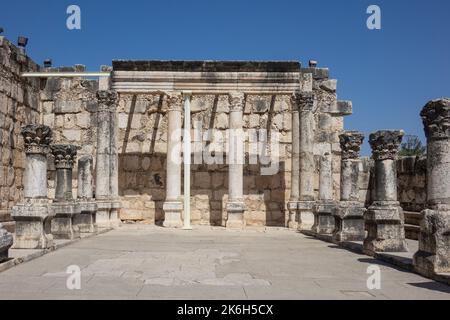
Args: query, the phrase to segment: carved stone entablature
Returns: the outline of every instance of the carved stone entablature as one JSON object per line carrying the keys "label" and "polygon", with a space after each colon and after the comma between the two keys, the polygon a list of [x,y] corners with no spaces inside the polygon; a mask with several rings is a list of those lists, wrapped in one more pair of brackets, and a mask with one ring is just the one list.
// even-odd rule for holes
{"label": "carved stone entablature", "polygon": [[358,159],[362,143],[364,139],[364,135],[360,132],[356,131],[347,131],[339,135],[340,144],[342,152],[342,160],[349,159]]}
{"label": "carved stone entablature", "polygon": [[230,111],[243,111],[245,104],[245,95],[243,92],[235,91],[234,92],[230,92],[228,96],[229,99]]}
{"label": "carved stone entablature", "polygon": [[312,111],[314,106],[314,100],[315,98],[313,93],[311,92],[303,92],[301,93],[300,102],[300,110],[303,111]]}
{"label": "carved stone entablature", "polygon": [[369,140],[372,150],[372,155],[373,159],[377,161],[388,160],[395,160],[397,157],[398,149],[401,143],[404,134],[404,130],[381,130],[374,133],[370,134]]}
{"label": "carved stone entablature", "polygon": [[30,124],[22,127],[21,133],[24,139],[25,151],[28,154],[47,154],[49,151],[49,145],[52,141],[52,131],[50,127],[43,125],[34,124]]}
{"label": "carved stone entablature", "polygon": [[98,104],[98,111],[113,111],[113,110],[117,103],[118,99],[118,95],[116,91],[112,90],[98,90],[96,96],[97,96]]}
{"label": "carved stone entablature", "polygon": [[449,139],[450,137],[450,98],[439,99],[428,102],[422,110],[420,114],[422,118],[424,126],[425,133],[427,138],[432,140]]}
{"label": "carved stone entablature", "polygon": [[294,92],[290,97],[290,98],[291,103],[292,111],[298,111],[300,110],[302,95],[298,92]]}
{"label": "carved stone entablature", "polygon": [[182,93],[177,91],[172,91],[174,92],[166,92],[165,94],[168,107],[169,110],[174,111],[182,111],[183,109],[183,97]]}
{"label": "carved stone entablature", "polygon": [[52,145],[51,148],[52,153],[54,157],[55,167],[58,169],[71,169],[73,166],[76,158],[78,147],[74,145]]}

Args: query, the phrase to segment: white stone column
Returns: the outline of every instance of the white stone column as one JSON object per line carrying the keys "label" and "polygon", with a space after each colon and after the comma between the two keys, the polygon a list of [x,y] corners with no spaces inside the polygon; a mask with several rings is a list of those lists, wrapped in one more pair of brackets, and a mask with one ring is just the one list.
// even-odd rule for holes
{"label": "white stone column", "polygon": [[339,136],[342,153],[341,158],[340,196],[340,201],[333,213],[335,220],[335,229],[333,235],[333,241],[338,243],[348,241],[363,241],[365,237],[365,228],[364,215],[366,211],[364,204],[359,201],[359,168],[361,161],[359,158],[359,153],[364,137],[362,133],[355,131],[347,131]]}
{"label": "white stone column", "polygon": [[314,141],[314,130],[315,126],[314,111],[313,112],[315,99],[313,92],[304,92],[301,94],[300,115],[300,190],[299,213],[298,230],[311,230],[314,222],[313,208],[314,202],[314,178],[315,170],[313,149]]}
{"label": "white stone column", "polygon": [[181,196],[181,143],[182,121],[183,98],[181,92],[171,92],[167,94],[168,114],[167,145],[166,176],[166,199],[163,205],[163,209],[165,214],[163,225],[164,227],[175,228],[182,228],[182,222],[181,215],[183,207]]}
{"label": "white stone column", "polygon": [[50,233],[51,227],[51,221],[55,213],[49,204],[47,196],[47,156],[50,150],[49,146],[52,140],[52,131],[48,126],[40,125],[27,125],[22,128],[21,133],[24,139],[25,150],[26,158],[24,178],[24,190],[25,202],[13,207],[12,216],[16,223],[16,229],[14,243],[14,248],[33,249],[45,249],[53,246],[53,237]]}
{"label": "white stone column", "polygon": [[93,233],[97,231],[97,226],[95,222],[97,209],[97,205],[93,198],[93,160],[91,156],[83,156],[78,161],[78,193],[77,202],[80,212],[75,221],[76,225],[78,225],[80,233]]}
{"label": "white stone column", "polygon": [[298,205],[300,193],[300,116],[299,109],[301,102],[301,97],[299,93],[294,93],[291,97],[292,130],[292,155],[291,166],[292,164],[291,173],[291,192],[289,201],[287,206],[289,213],[288,228],[293,229],[298,229]]}
{"label": "white stone column", "polygon": [[116,141],[116,130],[115,116],[118,96],[116,92],[112,90],[99,90],[97,93],[98,106],[97,113],[97,133],[96,168],[96,186],[95,193],[98,210],[96,216],[96,220],[98,227],[106,228],[115,227],[120,223],[117,215],[117,199],[114,199],[113,189],[116,192],[118,172],[117,160],[114,156],[115,154],[117,158],[117,149],[112,147]]}
{"label": "white stone column", "polygon": [[447,98],[431,101],[422,109],[421,114],[427,139],[427,208],[422,213],[421,229],[419,237],[419,250],[415,253],[413,261],[415,269],[420,273],[426,276],[431,277],[437,274],[446,273],[450,273],[450,243],[449,239],[450,231],[450,99]]}
{"label": "white stone column", "polygon": [[333,200],[333,188],[332,165],[332,155],[327,152],[320,157],[319,184],[319,199],[315,205],[313,210],[314,216],[314,223],[312,230],[317,234],[331,235],[333,233],[335,226],[335,222],[332,213],[336,203]]}
{"label": "white stone column", "polygon": [[372,155],[375,162],[375,198],[373,203],[368,209],[365,215],[365,222],[368,234],[364,242],[364,250],[367,254],[371,255],[377,252],[398,252],[407,251],[407,246],[405,238],[404,221],[404,216],[403,211],[397,199],[397,174],[396,161],[398,151],[404,132],[400,130],[396,131],[381,130],[371,134],[369,138],[369,142],[372,148]]}
{"label": "white stone column", "polygon": [[244,155],[243,120],[243,112],[245,101],[245,95],[241,92],[230,92],[229,97],[230,110],[229,117],[228,153],[229,178],[228,179],[229,192],[227,204],[226,206],[228,215],[226,225],[227,228],[241,228],[245,227],[244,213],[245,209],[245,205],[243,195],[243,173]]}

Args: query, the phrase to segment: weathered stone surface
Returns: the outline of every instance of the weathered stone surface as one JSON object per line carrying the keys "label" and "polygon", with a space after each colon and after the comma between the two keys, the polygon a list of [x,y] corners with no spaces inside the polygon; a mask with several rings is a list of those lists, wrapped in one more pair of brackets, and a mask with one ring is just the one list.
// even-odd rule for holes
{"label": "weathered stone surface", "polygon": [[376,252],[396,252],[407,251],[407,245],[405,240],[404,219],[404,215],[402,209],[397,201],[397,173],[396,162],[397,154],[403,135],[403,131],[391,131],[383,130],[370,135],[369,141],[373,151],[373,157],[375,161],[375,198],[373,203],[368,209],[365,215],[366,226],[368,233],[367,237],[364,241],[364,249],[369,254]]}
{"label": "weathered stone surface", "polygon": [[56,170],[56,186],[55,201],[60,201],[64,202],[73,200],[72,187],[72,170],[77,153],[78,147],[74,145],[52,145],[51,148],[54,159]]}
{"label": "weathered stone surface", "polygon": [[71,202],[61,202],[53,203],[52,207],[55,213],[55,215],[51,222],[51,232],[55,239],[67,239],[72,240],[80,237],[80,232],[79,227],[76,223],[77,219],[76,216],[80,215],[80,209],[72,200]]}
{"label": "weathered stone surface", "polygon": [[427,145],[427,209],[422,212],[422,218],[419,237],[419,249],[414,256],[414,266],[417,271],[426,276],[432,276],[439,273],[450,273],[450,267],[450,158],[450,99],[446,98],[430,101],[423,109],[421,113],[428,144]]}
{"label": "weathered stone surface", "polygon": [[4,228],[2,223],[0,223],[0,263],[8,259],[8,251],[11,246],[12,246],[13,242],[13,237],[11,233],[7,232]]}

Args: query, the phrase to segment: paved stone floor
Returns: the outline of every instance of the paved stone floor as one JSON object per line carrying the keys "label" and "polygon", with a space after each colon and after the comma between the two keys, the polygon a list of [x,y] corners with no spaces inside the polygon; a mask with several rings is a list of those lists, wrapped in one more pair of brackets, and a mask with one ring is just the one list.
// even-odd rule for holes
{"label": "paved stone floor", "polygon": [[[84,239],[39,258],[0,273],[0,299],[7,299],[272,299],[450,299],[450,287],[411,273],[405,272],[366,256],[356,254],[328,243],[285,229],[250,230],[242,232],[206,227],[196,227],[193,231],[169,230],[153,226],[139,225],[125,225],[119,229],[95,237]],[[78,265],[81,269],[81,290],[68,290],[66,284],[67,277],[66,270],[69,265]],[[366,283],[368,276],[367,269],[372,263],[381,267],[381,290],[368,290]]]}

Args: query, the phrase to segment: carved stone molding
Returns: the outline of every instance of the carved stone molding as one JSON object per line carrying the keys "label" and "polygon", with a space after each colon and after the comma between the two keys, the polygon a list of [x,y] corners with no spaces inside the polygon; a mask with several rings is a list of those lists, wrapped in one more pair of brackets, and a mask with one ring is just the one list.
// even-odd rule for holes
{"label": "carved stone molding", "polygon": [[52,141],[52,131],[50,127],[43,125],[33,124],[22,126],[21,133],[24,139],[25,151],[28,154],[47,154],[49,151],[49,145]]}
{"label": "carved stone molding", "polygon": [[362,143],[364,139],[364,135],[360,132],[356,131],[347,131],[339,135],[340,144],[342,152],[342,160],[349,159],[358,159]]}
{"label": "carved stone molding", "polygon": [[228,95],[230,108],[230,111],[243,111],[245,103],[245,95],[243,92],[235,91],[234,92],[230,92]]}
{"label": "carved stone molding", "polygon": [[433,140],[450,139],[450,98],[444,98],[442,99],[434,100],[427,103],[422,110],[420,114],[422,118],[423,123],[425,132],[427,138]]}
{"label": "carved stone molding", "polygon": [[290,97],[291,105],[293,113],[294,112],[298,112],[300,110],[302,95],[298,92],[294,92]]}
{"label": "carved stone molding", "polygon": [[372,155],[373,159],[377,161],[388,160],[395,160],[397,157],[398,149],[401,143],[404,134],[404,130],[381,130],[374,133],[370,134],[369,140],[372,150]]}
{"label": "carved stone molding", "polygon": [[52,153],[54,157],[55,167],[58,169],[69,169],[73,168],[74,162],[76,158],[78,147],[74,145],[52,145],[51,148]]}

